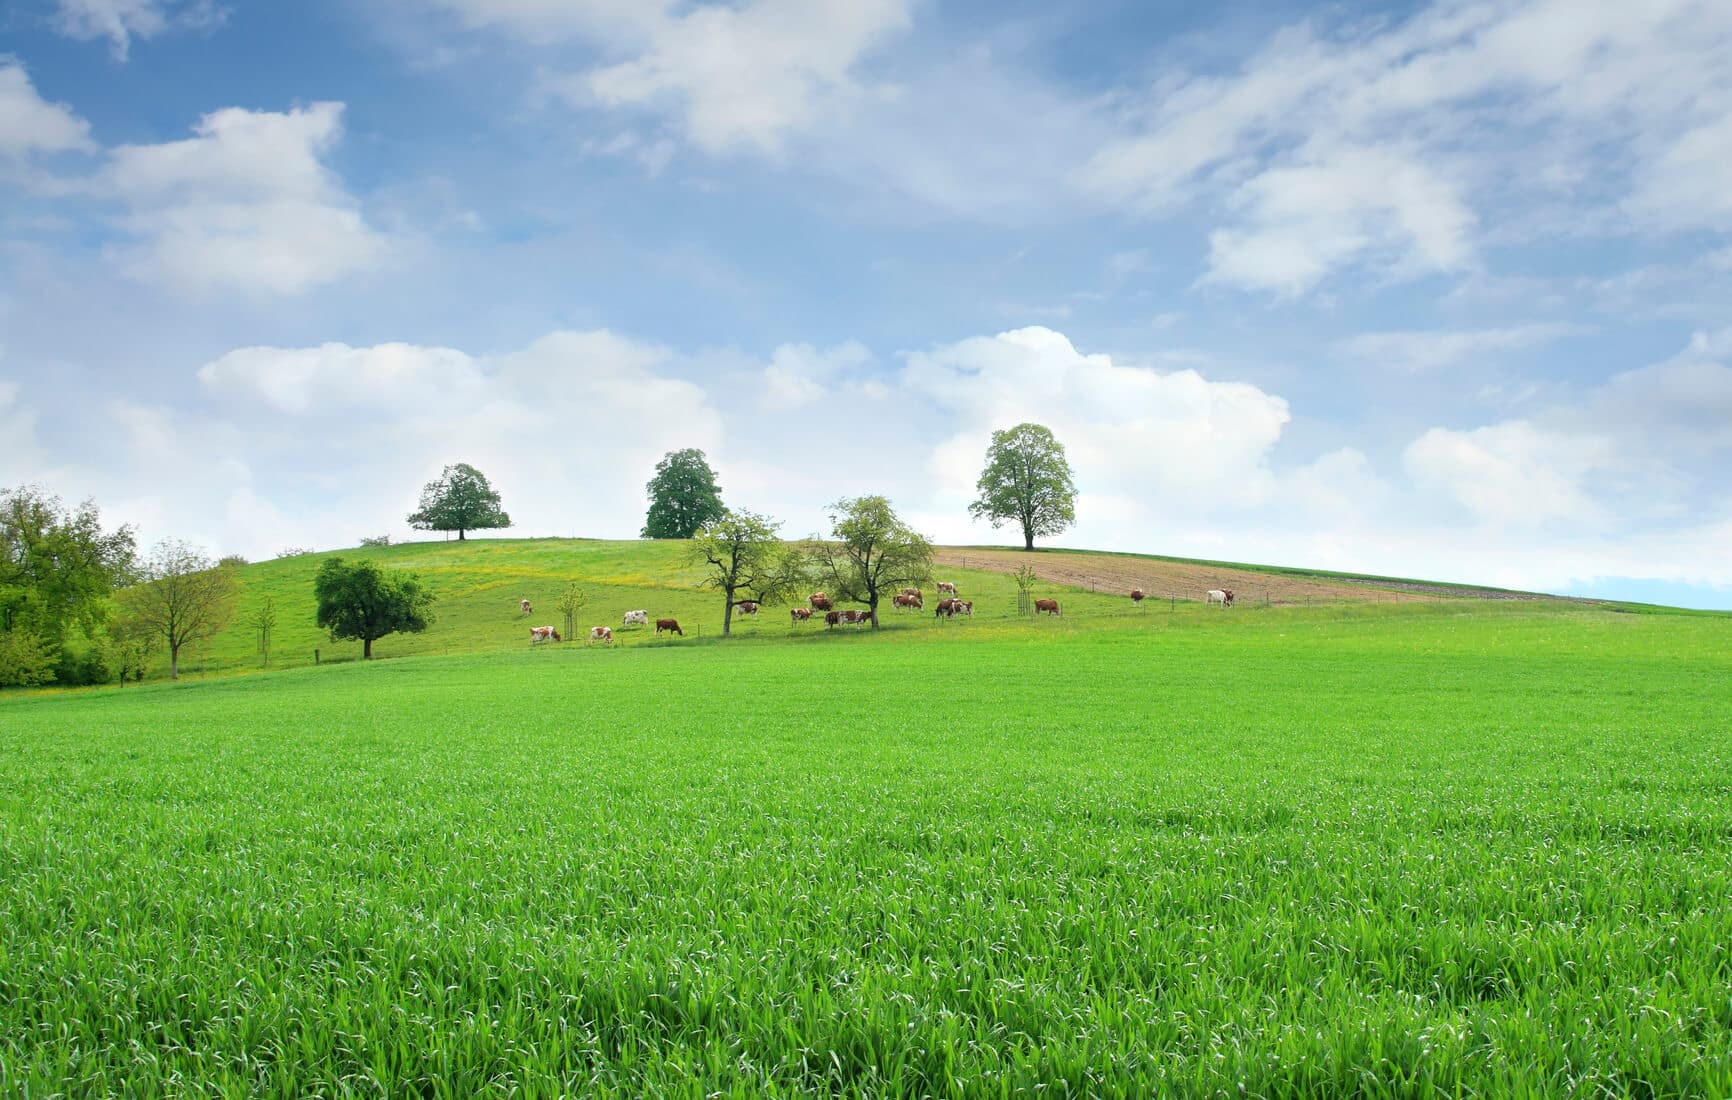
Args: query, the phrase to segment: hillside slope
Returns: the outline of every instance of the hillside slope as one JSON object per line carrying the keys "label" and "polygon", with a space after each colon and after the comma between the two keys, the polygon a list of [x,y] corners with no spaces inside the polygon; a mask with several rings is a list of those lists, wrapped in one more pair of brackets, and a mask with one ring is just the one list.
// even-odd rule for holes
{"label": "hillside slope", "polygon": [[[321,662],[358,660],[360,643],[334,642],[314,625],[313,578],[321,563],[331,556],[365,558],[420,574],[438,598],[434,625],[423,635],[392,635],[374,644],[376,658],[525,649],[530,625],[563,625],[554,600],[569,580],[579,581],[590,596],[579,626],[613,626],[619,645],[704,645],[721,633],[722,606],[718,595],[700,587],[703,575],[683,565],[684,543],[662,541],[566,539],[479,539],[462,542],[428,542],[320,553],[255,563],[240,569],[239,611],[227,631],[182,658],[183,674],[256,669],[262,665],[251,615],[268,597],[277,612],[270,667],[296,667]],[[1185,572],[1151,559],[1069,552],[1026,555],[1014,551],[941,548],[937,576],[958,583],[962,595],[976,602],[973,621],[937,622],[931,614],[882,613],[888,630],[989,630],[1016,625],[1016,588],[1008,573],[1024,561],[1033,561],[1044,582],[1037,594],[1061,598],[1067,620],[1040,629],[1081,629],[1104,618],[1205,613],[1196,601],[1207,587],[1236,587],[1246,610],[1276,603],[1410,601],[1418,595],[1333,582],[1299,581],[1192,563]],[[784,607],[774,607],[754,619],[735,619],[739,639],[788,641],[823,634],[821,624],[792,625]],[[680,621],[688,636],[656,638],[651,629],[620,630],[623,612],[638,608]],[[1134,608],[1125,595],[1139,583],[1159,601]],[[518,605],[529,598],[535,611],[524,617]]]}

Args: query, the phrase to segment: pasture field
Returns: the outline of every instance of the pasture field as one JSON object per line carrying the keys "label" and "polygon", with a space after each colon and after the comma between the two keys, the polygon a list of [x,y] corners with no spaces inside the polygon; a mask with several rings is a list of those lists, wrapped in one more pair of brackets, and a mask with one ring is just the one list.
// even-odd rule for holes
{"label": "pasture field", "polygon": [[1732,617],[1619,614],[1569,605],[1460,602],[1069,622],[835,635],[822,644],[652,645],[400,660],[0,700],[0,1095],[271,1096],[701,1095],[1480,1096],[1732,1096]]}
{"label": "pasture field", "polygon": [[[618,644],[690,644],[722,633],[722,596],[696,587],[704,575],[682,564],[683,542],[582,539],[472,539],[465,542],[423,542],[333,552],[346,558],[367,558],[420,574],[438,598],[433,626],[423,634],[394,634],[373,645],[374,657],[389,658],[524,650],[531,625],[563,625],[553,601],[569,579],[581,580],[590,599],[580,618],[580,632],[599,624],[614,628]],[[964,598],[975,600],[975,623],[936,624],[929,609],[924,617],[883,608],[883,627],[900,631],[986,630],[986,624],[1005,624],[1016,618],[1017,587],[1006,573],[1029,559],[1046,574],[1038,596],[1056,596],[1078,624],[1154,624],[1157,611],[1181,616],[1205,610],[1194,604],[1208,587],[1239,585],[1245,606],[1261,606],[1264,592],[1273,590],[1272,601],[1392,601],[1416,596],[1338,582],[1301,582],[1204,563],[1182,566],[1114,554],[1040,553],[940,547],[937,580],[957,580]],[[250,613],[267,597],[274,601],[278,619],[270,664],[280,670],[312,664],[315,647],[323,663],[360,660],[360,641],[335,642],[313,625],[313,575],[331,552],[255,563],[241,568],[237,615],[227,631],[182,655],[182,676],[256,670],[261,662]],[[823,624],[792,627],[785,606],[766,606],[758,618],[734,618],[734,634],[742,639],[781,641],[823,632]],[[689,639],[657,639],[652,631],[620,631],[620,614],[642,607],[653,617],[678,617]],[[1140,583],[1150,592],[1185,591],[1175,609],[1163,598],[1134,609],[1126,595]],[[1165,573],[1148,576],[1148,561],[1158,570],[1182,569],[1183,581]],[[520,598],[536,607],[531,616],[517,613]],[[168,658],[159,656],[155,676],[166,677]]]}

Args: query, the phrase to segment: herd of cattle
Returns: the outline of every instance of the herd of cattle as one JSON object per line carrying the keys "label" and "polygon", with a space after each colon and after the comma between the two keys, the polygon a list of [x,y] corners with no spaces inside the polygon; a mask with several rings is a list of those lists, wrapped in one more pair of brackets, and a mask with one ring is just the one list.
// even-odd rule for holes
{"label": "herd of cattle", "polygon": [[[807,600],[808,606],[790,608],[792,625],[810,622],[815,614],[822,613],[826,629],[846,624],[858,627],[872,621],[872,612],[853,609],[837,610],[825,592],[811,593]],[[959,615],[972,617],[974,602],[959,599],[954,582],[937,582],[937,592],[948,597],[937,600],[934,617],[947,619]],[[892,605],[896,610],[924,611],[924,599],[922,589],[908,586],[893,597]],[[550,625],[530,628],[530,645],[564,641],[558,630]],[[1235,604],[1235,593],[1228,589],[1210,589],[1205,594],[1205,603],[1229,607]],[[651,621],[647,609],[626,611],[622,619],[622,627],[648,626]],[[1058,600],[1038,597],[1034,602],[1035,613],[1063,617]],[[677,619],[659,618],[654,620],[656,635],[666,632],[685,637]],[[612,644],[613,629],[600,625],[590,628],[589,639],[591,643]],[[744,616],[757,616],[761,606],[758,602],[747,600],[734,604],[736,612]],[[1133,602],[1139,604],[1148,596],[1142,589],[1134,589],[1129,595]],[[530,615],[534,609],[529,599],[521,599],[520,604],[521,615]]]}

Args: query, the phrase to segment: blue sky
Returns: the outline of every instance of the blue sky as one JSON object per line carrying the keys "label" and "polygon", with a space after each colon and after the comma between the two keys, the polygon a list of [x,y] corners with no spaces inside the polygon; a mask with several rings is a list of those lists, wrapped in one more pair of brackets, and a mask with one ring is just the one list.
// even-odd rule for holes
{"label": "blue sky", "polygon": [[443,463],[469,460],[493,476],[523,534],[634,535],[650,468],[665,449],[702,446],[719,468],[727,498],[810,533],[837,495],[879,491],[941,541],[1006,541],[965,514],[990,430],[1030,418],[1050,424],[1069,447],[1082,495],[1071,545],[1363,570],[1732,608],[1732,7],[1716,0],[1447,2],[1424,4],[943,3],[938,0],[301,0],[15,0],[0,12],[0,485],[36,481],[70,498],[94,496],[111,518],[251,556],[393,532]]}

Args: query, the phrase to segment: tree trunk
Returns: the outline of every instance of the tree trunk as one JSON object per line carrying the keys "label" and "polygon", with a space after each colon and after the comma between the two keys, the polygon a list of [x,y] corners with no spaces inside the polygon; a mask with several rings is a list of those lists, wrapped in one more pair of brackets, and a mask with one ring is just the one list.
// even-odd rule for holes
{"label": "tree trunk", "polygon": [[171,648],[171,680],[178,680],[178,656],[179,646],[174,644]]}
{"label": "tree trunk", "polygon": [[459,528],[459,541],[465,541],[465,532],[463,528]]}
{"label": "tree trunk", "polygon": [[726,637],[730,634],[732,612],[734,608],[734,594],[731,589],[725,592],[727,602],[724,611],[724,619],[723,636]]}
{"label": "tree trunk", "polygon": [[364,639],[364,659],[369,660],[371,659],[371,649],[372,639]]}
{"label": "tree trunk", "polygon": [[1034,548],[1034,541],[1033,534],[1025,531],[1025,551],[1032,551]]}
{"label": "tree trunk", "polygon": [[880,625],[878,615],[878,599],[875,593],[871,599],[869,606],[869,613],[874,630],[879,629]]}

